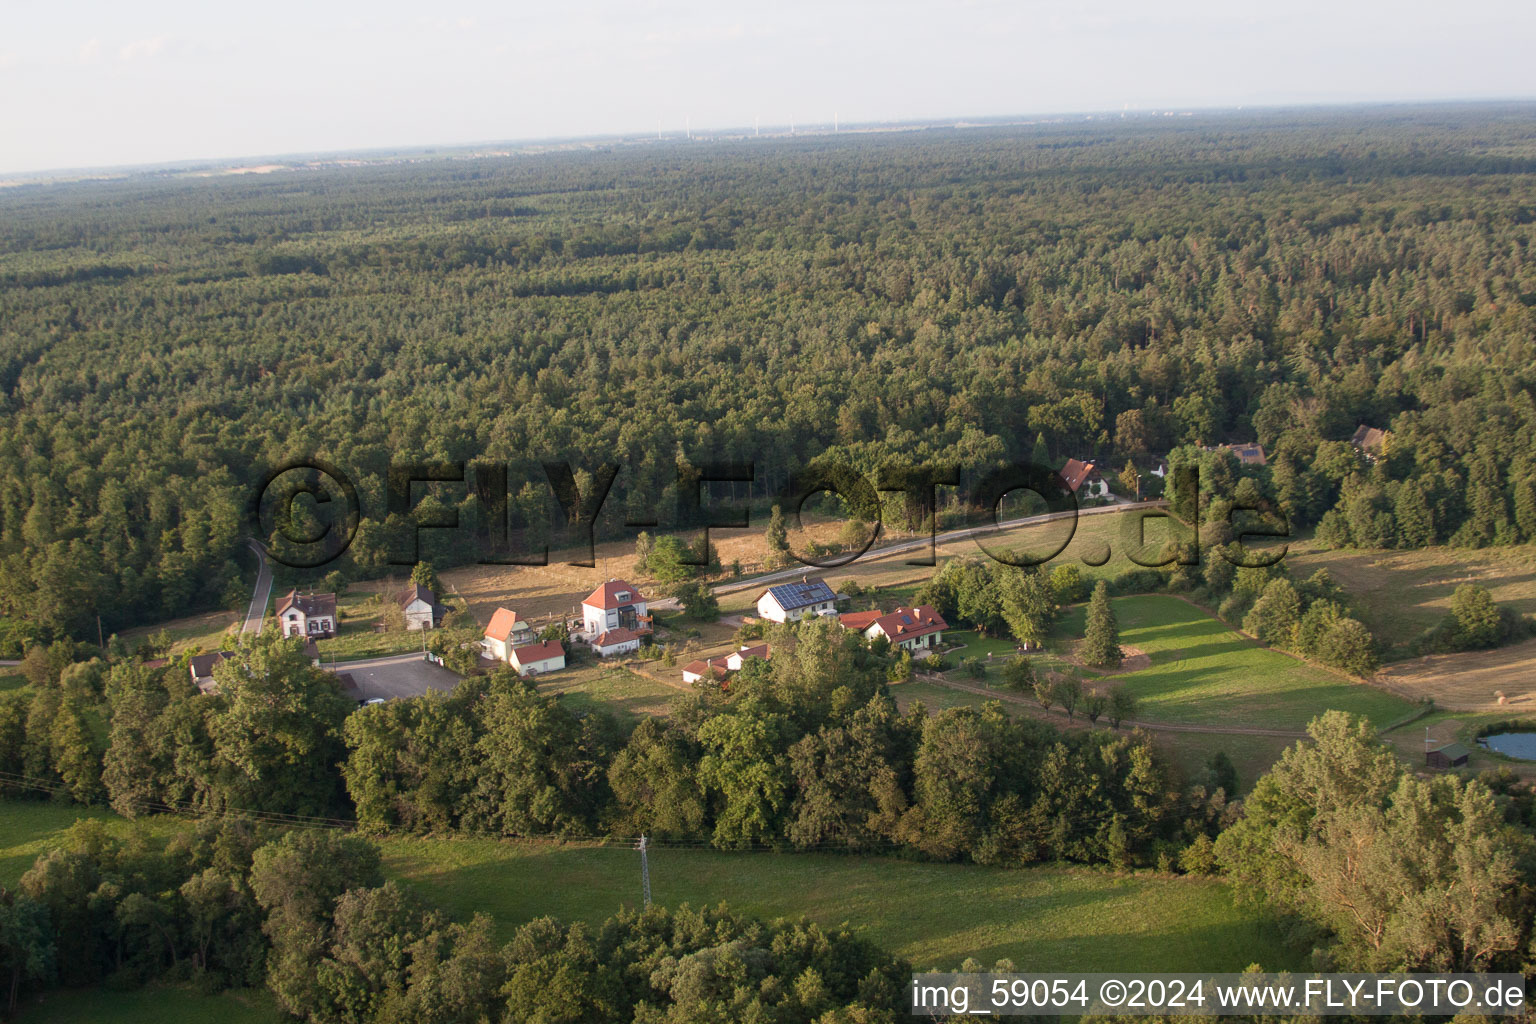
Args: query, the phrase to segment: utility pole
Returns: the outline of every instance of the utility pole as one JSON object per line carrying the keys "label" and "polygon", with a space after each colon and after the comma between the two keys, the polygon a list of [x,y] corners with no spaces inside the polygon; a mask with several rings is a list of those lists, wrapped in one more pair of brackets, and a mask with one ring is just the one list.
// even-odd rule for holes
{"label": "utility pole", "polygon": [[648,847],[647,836],[641,835],[639,843],[639,849],[641,860],[643,899],[644,908],[648,909],[651,903],[651,892],[648,865]]}

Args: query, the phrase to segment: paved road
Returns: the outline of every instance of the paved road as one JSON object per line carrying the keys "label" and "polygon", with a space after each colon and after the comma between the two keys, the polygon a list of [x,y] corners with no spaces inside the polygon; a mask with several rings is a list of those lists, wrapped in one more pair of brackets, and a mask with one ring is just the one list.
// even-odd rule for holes
{"label": "paved road", "polygon": [[461,680],[457,674],[424,659],[421,651],[348,662],[321,663],[325,669],[350,676],[357,687],[356,697],[360,700],[377,698],[390,699],[420,696],[430,690],[451,691]]}
{"label": "paved road", "polygon": [[253,591],[253,596],[242,629],[242,634],[260,634],[267,604],[269,600],[273,581],[270,563],[262,546],[254,540],[249,540],[248,545],[258,558],[259,568],[258,576]]}
{"label": "paved road", "polygon": [[[1019,518],[1002,522],[995,526],[986,525],[938,533],[934,546],[1024,525],[1041,524],[1077,517],[1120,512],[1140,508],[1167,507],[1167,500],[1118,503],[1106,506]],[[814,567],[797,566],[791,568],[738,581],[715,585],[713,589],[716,594],[725,594],[760,587],[803,576]],[[861,561],[924,548],[931,542],[929,537],[921,537],[872,548],[849,565]]]}

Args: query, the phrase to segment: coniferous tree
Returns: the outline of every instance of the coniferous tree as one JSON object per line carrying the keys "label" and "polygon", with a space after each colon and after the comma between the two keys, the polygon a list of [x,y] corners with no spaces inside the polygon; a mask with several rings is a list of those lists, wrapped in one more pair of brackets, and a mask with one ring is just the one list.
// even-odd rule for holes
{"label": "coniferous tree", "polygon": [[1085,637],[1081,648],[1083,659],[1087,664],[1102,667],[1119,667],[1124,657],[1119,641],[1118,623],[1110,601],[1107,583],[1101,579],[1096,585],[1088,607]]}
{"label": "coniferous tree", "polygon": [[1515,513],[1516,523],[1524,540],[1528,543],[1536,543],[1536,475],[1528,475],[1515,486]]}

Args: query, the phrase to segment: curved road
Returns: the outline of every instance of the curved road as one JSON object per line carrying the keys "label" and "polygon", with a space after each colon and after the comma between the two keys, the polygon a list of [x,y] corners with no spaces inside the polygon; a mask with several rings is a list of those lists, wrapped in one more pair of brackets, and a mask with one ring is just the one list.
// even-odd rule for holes
{"label": "curved road", "polygon": [[267,604],[269,600],[273,581],[271,566],[263,547],[254,539],[248,541],[248,545],[258,558],[259,572],[253,591],[253,595],[241,630],[242,634],[260,634]]}

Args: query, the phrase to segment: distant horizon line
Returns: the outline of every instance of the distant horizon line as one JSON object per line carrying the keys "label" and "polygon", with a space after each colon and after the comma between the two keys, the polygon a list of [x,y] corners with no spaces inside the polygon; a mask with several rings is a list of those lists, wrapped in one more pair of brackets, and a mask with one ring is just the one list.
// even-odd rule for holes
{"label": "distant horizon line", "polygon": [[431,143],[389,144],[347,148],[166,159],[148,162],[59,167],[25,171],[0,170],[0,188],[96,179],[109,180],[179,171],[196,177],[211,171],[227,174],[265,173],[349,160],[364,161],[385,157],[472,158],[476,156],[508,156],[512,153],[481,154],[474,151],[495,147],[527,148],[534,147],[568,148],[611,142],[635,144],[763,138],[770,139],[880,133],[929,128],[1004,127],[1060,122],[1066,119],[1117,120],[1129,117],[1191,116],[1243,112],[1381,110],[1393,108],[1465,107],[1536,104],[1536,95],[1519,96],[1286,103],[1246,103],[1200,106],[1168,105],[1001,114],[960,114],[913,118],[836,121],[829,119],[695,128],[637,129],[562,136],[538,136]]}

